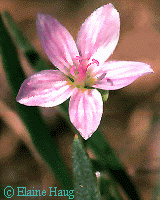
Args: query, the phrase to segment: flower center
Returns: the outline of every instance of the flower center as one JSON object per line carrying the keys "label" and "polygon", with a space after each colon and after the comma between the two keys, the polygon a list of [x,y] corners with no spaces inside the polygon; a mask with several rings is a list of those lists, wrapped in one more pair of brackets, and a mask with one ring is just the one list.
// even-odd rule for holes
{"label": "flower center", "polygon": [[90,57],[84,58],[77,56],[74,61],[74,65],[71,66],[70,71],[70,81],[71,79],[75,87],[81,88],[90,87],[94,84],[96,80],[95,79],[90,68],[89,68],[91,65],[95,65],[99,66],[99,62],[97,60],[93,59],[89,63]]}

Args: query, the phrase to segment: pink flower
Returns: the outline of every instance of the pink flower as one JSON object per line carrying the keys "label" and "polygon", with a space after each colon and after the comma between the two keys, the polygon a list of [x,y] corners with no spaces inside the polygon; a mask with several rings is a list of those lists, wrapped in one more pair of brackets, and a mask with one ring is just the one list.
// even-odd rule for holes
{"label": "pink flower", "polygon": [[150,66],[142,62],[114,61],[105,62],[113,52],[118,42],[120,27],[120,21],[119,14],[112,4],[108,4],[101,7],[94,11],[85,21],[82,25],[78,34],[77,45],[68,31],[55,19],[49,15],[38,14],[37,27],[39,37],[43,48],[50,60],[59,70],[45,70],[37,73],[27,78],[22,85],[17,96],[17,101],[22,104],[29,106],[33,106],[52,107],[60,104],[70,97],[69,108],[69,112],[70,120],[86,141],[94,133],[99,126],[103,110],[103,104],[101,94],[96,88],[107,90],[114,90],[122,88],[130,84],[142,75],[153,72]]}

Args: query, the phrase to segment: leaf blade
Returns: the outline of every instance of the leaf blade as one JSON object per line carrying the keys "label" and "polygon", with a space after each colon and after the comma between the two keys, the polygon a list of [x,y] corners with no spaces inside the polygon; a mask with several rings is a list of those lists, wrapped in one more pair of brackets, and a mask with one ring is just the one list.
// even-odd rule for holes
{"label": "leaf blade", "polygon": [[75,198],[77,200],[82,200],[80,199],[89,200],[95,199],[93,200],[99,200],[100,198],[100,194],[96,181],[96,179],[93,172],[91,163],[88,156],[85,151],[81,141],[79,140],[77,134],[72,145],[72,150],[73,164],[72,162],[74,174]]}

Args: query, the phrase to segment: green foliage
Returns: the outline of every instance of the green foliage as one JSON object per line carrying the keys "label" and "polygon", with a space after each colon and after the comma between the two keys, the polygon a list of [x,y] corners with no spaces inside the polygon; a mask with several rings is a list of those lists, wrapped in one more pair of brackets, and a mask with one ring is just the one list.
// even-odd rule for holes
{"label": "green foliage", "polygon": [[73,162],[72,167],[73,165],[74,179],[74,180],[75,200],[99,200],[100,198],[100,193],[97,184],[95,175],[92,168],[91,162],[87,154],[86,153],[81,140],[79,139],[77,135],[76,135],[73,142],[72,147],[72,152]]}

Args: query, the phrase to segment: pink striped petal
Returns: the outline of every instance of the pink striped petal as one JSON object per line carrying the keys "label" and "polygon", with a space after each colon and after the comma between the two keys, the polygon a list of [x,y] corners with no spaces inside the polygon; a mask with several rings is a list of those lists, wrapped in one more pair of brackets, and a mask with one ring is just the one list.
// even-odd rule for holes
{"label": "pink striped petal", "polygon": [[[141,62],[123,61],[109,61],[111,62],[107,62],[102,66],[101,67],[97,73],[96,77],[104,77],[104,78],[98,81],[97,79],[97,82],[93,87],[106,90],[114,90],[122,88],[130,84],[134,81],[141,76],[145,75],[149,73],[152,73],[153,71],[149,65]],[[103,76],[101,75],[104,74]]]}
{"label": "pink striped petal", "polygon": [[70,97],[73,92],[73,90],[70,85],[69,86],[65,75],[61,72],[57,70],[45,70],[40,72],[39,72],[27,78],[22,84],[16,99],[19,103],[29,106],[33,106],[52,107],[58,105],[62,103]]}
{"label": "pink striped petal", "polygon": [[103,109],[103,104],[101,94],[96,90],[92,90],[90,89],[83,91],[76,89],[71,97],[69,104],[69,113],[70,119],[73,124],[80,133],[82,137],[86,140],[95,132],[98,127],[99,126],[102,115]]}
{"label": "pink striped petal", "polygon": [[45,52],[50,60],[59,70],[68,75],[68,70],[70,66],[70,65],[74,65],[72,59],[79,55],[76,45],[72,37],[65,27],[60,24],[57,20],[49,15],[39,14],[38,13],[37,25],[37,29],[39,38],[43,48]]}
{"label": "pink striped petal", "polygon": [[97,60],[101,63],[102,63],[108,59],[108,58],[113,52],[118,42],[119,37],[120,25],[120,21],[119,14],[116,9],[115,9],[111,3],[107,4],[109,5],[105,5],[99,8],[92,13],[85,21],[82,25],[80,30],[78,34],[77,42],[78,48],[82,55],[83,56],[84,56],[88,54],[93,56],[90,58],[93,58]]}

